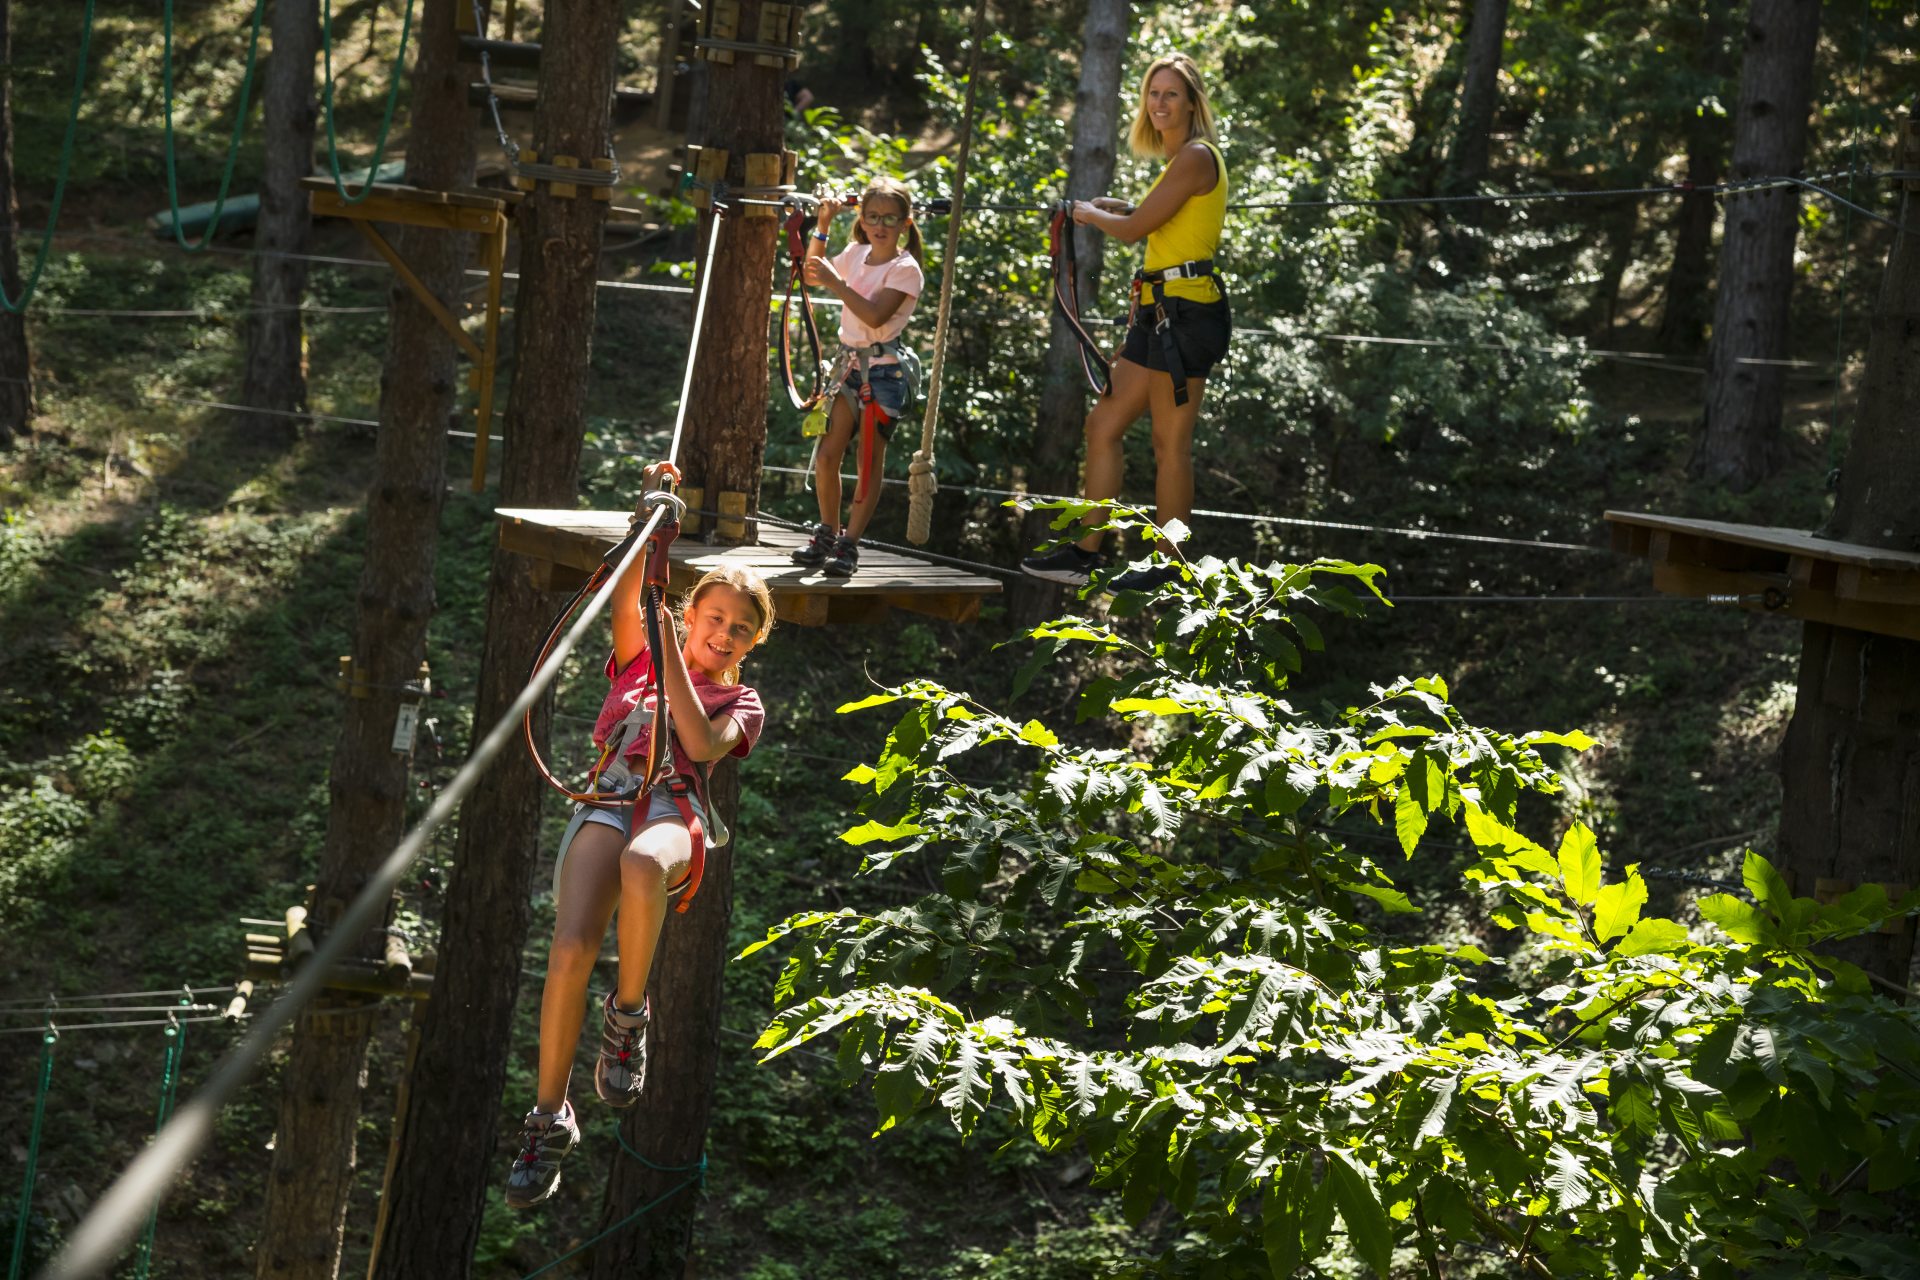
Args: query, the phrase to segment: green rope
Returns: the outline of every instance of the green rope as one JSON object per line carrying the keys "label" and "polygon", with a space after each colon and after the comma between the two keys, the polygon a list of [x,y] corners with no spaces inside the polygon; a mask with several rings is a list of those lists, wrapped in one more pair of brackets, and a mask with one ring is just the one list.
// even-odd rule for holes
{"label": "green rope", "polygon": [[[166,1045],[156,1118],[155,1131],[156,1137],[170,1118],[177,1090],[179,1062],[184,1050],[184,1027],[174,1024],[165,1028]],[[147,1280],[160,1207],[158,1198],[150,1210],[139,1248],[135,1273],[136,1280]]]}
{"label": "green rope", "polygon": [[220,219],[235,172],[240,145],[250,104],[265,0],[255,0],[246,66],[241,85],[223,173],[209,224],[198,243],[189,243],[181,223],[181,210],[177,179],[174,116],[173,40],[174,30],[174,0],[165,0],[163,11],[163,77],[165,112],[165,166],[174,238],[188,253],[207,249],[218,230]]}
{"label": "green rope", "polygon": [[0,307],[11,314],[21,314],[29,304],[50,254],[52,239],[63,201],[73,153],[87,69],[91,37],[93,31],[95,0],[86,0],[79,46],[73,93],[49,211],[34,264],[23,285],[20,297],[16,300],[6,297],[4,287],[0,285]]}
{"label": "green rope", "polygon": [[8,1280],[21,1280],[32,1195],[36,1179],[38,1157],[46,1099],[49,1094],[57,1032],[50,1021],[43,1037],[43,1048],[38,1089],[35,1100],[26,1157],[26,1170],[18,1207]]}
{"label": "green rope", "polygon": [[413,0],[407,0],[398,51],[393,65],[383,117],[372,158],[367,165],[367,177],[357,195],[348,192],[341,167],[335,125],[331,0],[322,0],[322,24],[325,83],[323,95],[330,169],[338,194],[345,203],[354,204],[363,201],[372,193],[374,175],[379,168],[394,115],[410,32],[414,6]]}
{"label": "green rope", "polygon": [[661,1172],[690,1172],[690,1176],[678,1184],[578,1246],[527,1274],[522,1280],[532,1280],[589,1249],[625,1228],[679,1193],[702,1182],[707,1168],[707,1160],[704,1154],[694,1163],[678,1166],[664,1166],[652,1162],[628,1144],[624,1136],[616,1125],[615,1135],[622,1149],[649,1168]]}

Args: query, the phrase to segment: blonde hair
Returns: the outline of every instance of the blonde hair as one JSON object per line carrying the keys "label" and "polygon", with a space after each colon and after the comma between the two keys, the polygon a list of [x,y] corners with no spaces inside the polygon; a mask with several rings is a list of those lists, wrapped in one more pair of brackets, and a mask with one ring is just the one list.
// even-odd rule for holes
{"label": "blonde hair", "polygon": [[[924,244],[918,225],[913,220],[913,199],[911,189],[902,181],[883,176],[872,180],[859,196],[859,209],[863,216],[868,201],[877,197],[889,198],[899,202],[906,219],[904,224],[903,247],[916,261],[924,261]],[[857,218],[852,235],[857,242],[870,243],[862,222]]]}
{"label": "blonde hair", "polygon": [[1148,106],[1148,90],[1153,79],[1161,70],[1172,70],[1182,79],[1193,106],[1188,141],[1199,140],[1218,144],[1215,120],[1199,69],[1190,57],[1181,51],[1158,56],[1147,68],[1140,82],[1139,97],[1128,139],[1129,150],[1137,157],[1162,157],[1166,155],[1160,133],[1152,124]]}
{"label": "blonde hair", "polygon": [[[760,616],[760,624],[754,636],[756,646],[766,638],[774,625],[775,611],[771,592],[764,580],[750,568],[734,564],[721,564],[704,574],[685,597],[679,628],[679,643],[685,643],[685,626],[702,595],[715,585],[727,585],[749,596]],[[740,669],[737,663],[721,673],[718,683],[730,686],[740,684]]]}

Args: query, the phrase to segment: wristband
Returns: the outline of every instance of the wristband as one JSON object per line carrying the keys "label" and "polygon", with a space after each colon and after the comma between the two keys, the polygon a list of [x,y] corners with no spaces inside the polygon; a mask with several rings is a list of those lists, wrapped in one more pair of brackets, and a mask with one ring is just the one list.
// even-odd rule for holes
{"label": "wristband", "polygon": [[817,230],[812,233],[812,239],[824,243],[829,243],[829,236]]}

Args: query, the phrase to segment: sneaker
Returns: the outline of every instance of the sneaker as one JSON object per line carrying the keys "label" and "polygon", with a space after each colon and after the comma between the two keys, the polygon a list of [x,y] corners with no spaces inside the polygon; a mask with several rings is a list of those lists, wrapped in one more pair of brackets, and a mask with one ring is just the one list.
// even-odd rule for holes
{"label": "sneaker", "polygon": [[558,1187],[560,1179],[559,1160],[577,1145],[579,1138],[578,1126],[570,1103],[565,1103],[558,1114],[549,1114],[535,1109],[527,1114],[520,1137],[519,1148],[510,1170],[506,1190],[506,1203],[515,1210],[529,1208],[548,1199]]}
{"label": "sneaker", "polygon": [[828,576],[844,578],[850,577],[857,570],[859,561],[859,544],[857,539],[843,535],[834,542],[833,553],[823,567],[823,572]]}
{"label": "sneaker", "polygon": [[1087,584],[1093,572],[1104,566],[1106,558],[1100,553],[1087,551],[1074,544],[1069,544],[1052,551],[1027,557],[1021,561],[1021,569],[1029,575],[1051,581],[1078,586]]}
{"label": "sneaker", "polygon": [[793,551],[791,555],[792,562],[803,567],[816,568],[824,564],[833,550],[836,542],[835,533],[829,525],[823,523],[818,525],[806,545]]}
{"label": "sneaker", "polygon": [[638,1101],[645,1084],[648,1007],[645,1001],[639,1014],[629,1014],[616,1008],[613,992],[609,992],[604,1005],[602,1042],[595,1064],[594,1079],[596,1091],[602,1101],[613,1107],[626,1108]]}
{"label": "sneaker", "polygon": [[1154,592],[1181,578],[1181,570],[1177,565],[1163,563],[1146,568],[1130,569],[1112,579],[1107,585],[1109,590],[1117,593],[1123,591]]}

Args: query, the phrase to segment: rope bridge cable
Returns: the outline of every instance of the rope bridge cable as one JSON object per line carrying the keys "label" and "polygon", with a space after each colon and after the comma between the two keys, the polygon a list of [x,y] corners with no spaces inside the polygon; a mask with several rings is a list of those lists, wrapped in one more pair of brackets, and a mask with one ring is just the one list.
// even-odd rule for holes
{"label": "rope bridge cable", "polygon": [[163,7],[163,57],[164,143],[165,170],[173,236],[183,250],[193,253],[205,250],[217,234],[234,174],[249,107],[258,59],[260,29],[267,0],[255,0],[247,56],[225,162],[210,220],[198,243],[189,243],[183,227],[177,177],[173,64],[175,0],[165,0]]}
{"label": "rope bridge cable", "polygon": [[707,1158],[704,1154],[694,1163],[681,1166],[661,1166],[649,1160],[628,1144],[616,1124],[614,1132],[622,1150],[648,1167],[661,1172],[689,1172],[689,1177],[574,1248],[527,1274],[522,1280],[533,1280],[614,1235],[681,1192],[704,1181],[707,1168]]}
{"label": "rope bridge cable", "polygon": [[[32,1003],[33,1008],[42,1009],[51,1004],[65,1005],[77,1001],[93,1001],[153,997],[178,994],[187,987],[177,985],[170,988],[121,992],[49,996]],[[197,994],[212,994],[230,992],[236,989],[235,985],[189,984],[191,991]],[[11,1001],[0,1001],[0,1008],[26,1007],[26,1002],[15,1000]]]}
{"label": "rope bridge cable", "polygon": [[374,190],[374,176],[381,163],[394,117],[414,12],[414,0],[406,0],[398,48],[390,73],[387,96],[380,128],[367,169],[367,177],[357,194],[349,192],[341,166],[336,130],[333,60],[333,31],[332,0],[321,0],[321,19],[324,77],[323,103],[328,162],[337,193],[345,204],[357,204],[367,199]]}
{"label": "rope bridge cable", "polygon": [[952,297],[963,222],[965,183],[973,132],[982,47],[986,32],[987,0],[977,0],[971,36],[972,42],[960,140],[951,183],[951,202],[932,359],[920,444],[909,465],[909,511],[906,535],[911,543],[924,544],[930,539],[934,498],[937,491],[934,457],[934,441],[952,308]]}
{"label": "rope bridge cable", "polygon": [[[203,1016],[144,1019],[98,1023],[78,1023],[55,1019],[61,1034],[86,1031],[172,1025],[176,1024],[221,1022],[230,1021],[221,1014]],[[28,1034],[36,1032],[38,1027],[0,1029],[0,1036],[15,1034]],[[244,1019],[253,1016],[247,1012],[237,1016]]]}
{"label": "rope bridge cable", "polygon": [[[568,657],[611,600],[611,586],[595,593],[499,719],[477,743],[467,761],[442,788],[430,808],[376,869],[280,996],[256,1017],[245,1039],[221,1059],[200,1091],[181,1105],[146,1150],[125,1168],[78,1224],[48,1270],[48,1280],[71,1280],[103,1274],[132,1236],[140,1219],[211,1135],[214,1118],[270,1050],[275,1039],[324,986],[328,973],[367,930],[377,926],[393,891],[435,834],[453,815],[494,760],[514,740],[522,715],[547,693]],[[723,217],[716,208],[700,276],[702,285],[688,357],[688,388],[698,352],[712,261]],[[617,582],[638,558],[667,509],[662,505],[655,510],[608,581]],[[689,396],[684,388],[668,458],[677,455]]]}
{"label": "rope bridge cable", "polygon": [[11,314],[21,314],[30,302],[50,256],[53,236],[64,200],[73,154],[86,77],[95,12],[95,0],[85,0],[76,61],[76,70],[67,123],[63,137],[48,215],[32,267],[25,276],[18,299],[7,297],[4,287],[0,285],[0,308]]}
{"label": "rope bridge cable", "polygon": [[21,1280],[26,1238],[29,1225],[32,1196],[37,1175],[37,1163],[42,1133],[46,1099],[50,1090],[54,1060],[54,1048],[60,1035],[50,1021],[45,1027],[37,1029],[43,1037],[40,1072],[33,1107],[25,1160],[25,1172],[17,1209],[8,1280]]}

